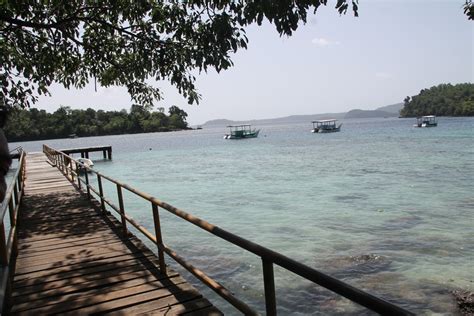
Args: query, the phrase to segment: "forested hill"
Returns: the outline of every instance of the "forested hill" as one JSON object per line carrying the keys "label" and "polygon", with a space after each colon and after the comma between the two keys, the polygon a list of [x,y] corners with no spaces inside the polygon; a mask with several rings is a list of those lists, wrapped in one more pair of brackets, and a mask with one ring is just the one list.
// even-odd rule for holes
{"label": "forested hill", "polygon": [[72,109],[68,107],[61,107],[53,113],[49,113],[44,110],[40,110],[33,108],[27,110],[19,109],[15,109],[10,112],[4,130],[9,141],[22,141],[48,139],[63,138],[75,136],[94,136],[137,133],[148,132],[157,132],[174,130],[187,129],[186,112],[175,106],[171,106],[168,111],[169,116],[164,113],[164,108],[157,111],[150,111],[143,106],[133,105],[130,111],[106,111],[100,110],[96,111],[90,107],[86,110]]}
{"label": "forested hill", "polygon": [[474,84],[470,83],[464,83],[455,85],[447,84],[442,84],[426,89],[421,90],[419,94],[415,96],[405,98],[404,102],[404,106],[400,112],[401,117],[413,117],[426,115],[449,116],[474,116]]}

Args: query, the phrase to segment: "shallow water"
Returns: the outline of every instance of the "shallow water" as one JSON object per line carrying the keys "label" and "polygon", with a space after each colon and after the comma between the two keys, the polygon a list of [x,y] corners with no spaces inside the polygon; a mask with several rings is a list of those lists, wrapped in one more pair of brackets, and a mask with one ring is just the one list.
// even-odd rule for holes
{"label": "shallow water", "polygon": [[[55,148],[107,145],[113,145],[113,161],[104,161],[98,153],[94,159],[96,169],[223,228],[281,253],[405,307],[419,314],[455,313],[455,304],[449,290],[459,288],[472,290],[474,275],[473,261],[474,245],[473,220],[474,196],[472,189],[474,182],[474,118],[440,118],[437,128],[412,128],[413,119],[377,119],[345,120],[341,133],[311,134],[309,124],[263,125],[259,138],[246,140],[222,140],[226,128],[216,128],[181,132],[97,137],[10,144],[11,149],[21,144],[28,151],[41,151],[41,144],[46,143]],[[162,221],[164,241],[193,264],[205,271],[260,311],[264,311],[261,263],[258,258],[162,211]],[[281,269],[275,268],[279,314],[370,314],[349,302]],[[150,205],[126,193],[125,207],[128,213],[153,231]],[[230,306],[223,306],[223,310],[230,314],[236,313]],[[114,186],[106,185],[105,190],[114,196]],[[205,291],[217,303],[222,302],[212,293]]]}

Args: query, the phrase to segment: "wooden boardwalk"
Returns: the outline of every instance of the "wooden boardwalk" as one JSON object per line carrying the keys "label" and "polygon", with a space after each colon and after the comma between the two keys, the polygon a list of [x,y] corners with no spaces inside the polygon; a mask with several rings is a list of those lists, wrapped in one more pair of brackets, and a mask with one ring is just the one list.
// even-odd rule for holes
{"label": "wooden boardwalk", "polygon": [[58,169],[49,164],[45,155],[41,153],[27,155],[25,194],[19,214],[18,237],[18,253],[9,303],[11,314],[34,314],[38,315],[60,313],[80,315],[112,313],[118,315],[152,314],[163,315],[187,314],[194,315],[222,315],[219,311],[192,286],[177,273],[169,268],[165,275],[158,268],[158,261],[154,254],[135,237],[123,238],[118,222],[110,215],[103,215],[98,207],[85,198]]}

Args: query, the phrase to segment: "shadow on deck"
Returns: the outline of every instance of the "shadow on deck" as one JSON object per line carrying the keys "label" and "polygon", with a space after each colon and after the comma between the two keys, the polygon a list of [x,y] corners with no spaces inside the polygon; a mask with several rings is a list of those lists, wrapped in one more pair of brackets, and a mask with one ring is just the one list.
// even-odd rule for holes
{"label": "shadow on deck", "polygon": [[[159,263],[154,253],[133,235],[123,236],[120,224],[111,214],[102,213],[98,207],[90,202],[69,183],[60,172],[37,158],[32,175],[27,181],[27,188],[19,216],[18,247],[14,277],[11,287],[8,314],[48,314],[57,313],[80,314],[110,313],[127,315],[144,313],[168,315],[186,313],[194,313],[208,315],[221,313],[191,285],[173,270],[169,269],[164,274],[159,268]],[[59,194],[51,187],[51,183],[56,183],[56,187],[61,189]],[[41,169],[45,176],[41,177]]]}

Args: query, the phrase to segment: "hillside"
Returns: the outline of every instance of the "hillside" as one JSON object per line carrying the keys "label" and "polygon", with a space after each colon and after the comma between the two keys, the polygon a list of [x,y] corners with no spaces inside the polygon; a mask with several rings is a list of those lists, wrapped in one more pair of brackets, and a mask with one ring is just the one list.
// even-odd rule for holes
{"label": "hillside", "polygon": [[314,120],[327,119],[343,119],[346,113],[325,113],[323,114],[301,115],[294,115],[285,117],[270,119],[264,119],[241,121],[235,121],[224,119],[219,119],[207,121],[203,126],[211,127],[214,126],[224,126],[228,125],[249,124],[259,125],[270,124],[298,123],[309,122]]}
{"label": "hillside", "polygon": [[205,126],[210,127],[217,126],[222,126],[242,124],[256,124],[254,125],[271,124],[300,123],[309,122],[316,120],[329,119],[363,118],[369,118],[398,117],[401,109],[403,108],[403,103],[398,103],[377,108],[374,110],[361,110],[355,109],[348,112],[301,115],[295,115],[278,118],[241,121],[235,121],[224,119],[217,119],[208,121],[202,125]]}
{"label": "hillside", "polygon": [[442,84],[426,89],[422,89],[418,95],[405,98],[404,106],[400,113],[402,117],[413,117],[426,115],[449,116],[474,116],[474,84],[470,83],[464,83],[455,85],[447,84]]}
{"label": "hillside", "polygon": [[380,107],[375,110],[383,111],[391,113],[395,113],[395,114],[399,115],[401,109],[403,108],[404,104],[402,103],[396,103],[398,104],[394,104],[381,107]]}
{"label": "hillside", "polygon": [[390,112],[378,110],[362,110],[357,109],[347,112],[347,113],[344,118],[346,119],[357,118],[371,118],[390,117],[398,117],[398,115],[399,114]]}

